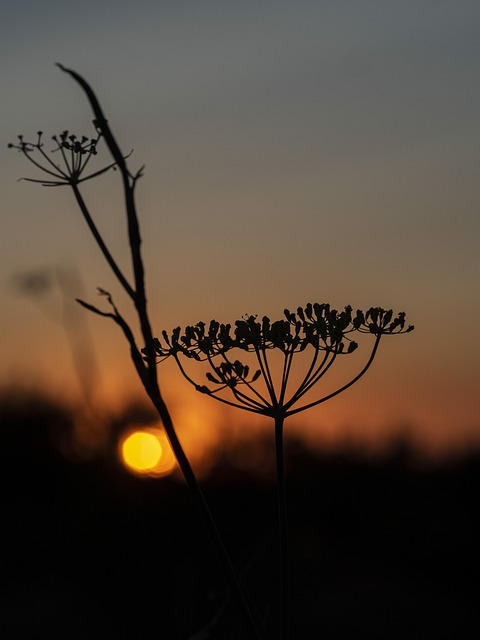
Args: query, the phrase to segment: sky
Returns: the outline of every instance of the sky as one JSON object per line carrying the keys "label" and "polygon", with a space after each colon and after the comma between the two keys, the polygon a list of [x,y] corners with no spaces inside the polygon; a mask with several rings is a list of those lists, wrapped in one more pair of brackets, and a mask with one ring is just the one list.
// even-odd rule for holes
{"label": "sky", "polygon": [[[152,322],[156,331],[212,319],[230,323],[247,313],[279,319],[285,307],[292,309],[310,302],[330,302],[335,308],[379,306],[405,312],[415,332],[386,339],[370,372],[346,393],[299,418],[290,428],[321,447],[342,440],[374,445],[405,434],[430,453],[454,451],[480,443],[480,352],[474,331],[479,312],[480,94],[480,4],[469,1],[281,1],[75,2],[2,2],[0,26],[0,75],[2,86],[0,256],[1,349],[0,386],[49,389],[62,398],[80,394],[72,348],[91,368],[91,382],[105,403],[115,405],[140,392],[122,337],[107,320],[89,315],[72,302],[77,295],[97,305],[96,286],[106,288],[129,319],[128,301],[101,258],[67,189],[46,189],[17,178],[38,176],[19,154],[6,148],[21,133],[33,139],[39,129],[48,136],[66,129],[91,136],[91,110],[77,85],[53,64],[59,61],[86,77],[98,95],[112,127],[133,168],[147,165],[137,191]],[[186,439],[197,444],[214,437],[211,426],[224,436],[247,425],[246,416],[216,410],[211,400],[193,392],[169,363],[160,368],[160,381]],[[94,216],[125,271],[129,269],[124,219],[117,174],[111,173],[84,188]],[[20,292],[19,278],[30,273],[56,274],[55,287],[35,296]],[[368,353],[368,339],[334,379],[355,375]]]}

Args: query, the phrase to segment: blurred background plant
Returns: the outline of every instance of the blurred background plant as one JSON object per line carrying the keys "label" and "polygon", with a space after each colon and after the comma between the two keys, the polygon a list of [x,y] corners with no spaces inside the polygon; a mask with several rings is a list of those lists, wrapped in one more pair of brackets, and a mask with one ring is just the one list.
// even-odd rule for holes
{"label": "blurred background plant", "polygon": [[90,457],[105,448],[109,435],[107,426],[111,419],[110,411],[97,395],[100,384],[100,376],[95,348],[86,315],[79,312],[74,298],[84,293],[84,287],[79,271],[72,266],[53,265],[33,268],[15,273],[11,279],[11,288],[17,294],[25,297],[34,304],[37,309],[63,330],[69,348],[78,386],[78,400],[75,405],[73,413],[75,417],[74,428],[71,440],[63,439],[64,450],[72,457]]}

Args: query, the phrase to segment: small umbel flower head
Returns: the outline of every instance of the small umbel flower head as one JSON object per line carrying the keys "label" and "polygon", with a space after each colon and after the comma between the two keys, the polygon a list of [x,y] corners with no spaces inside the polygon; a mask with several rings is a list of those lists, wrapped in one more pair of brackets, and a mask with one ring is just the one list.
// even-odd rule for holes
{"label": "small umbel flower head", "polygon": [[48,179],[23,178],[28,181],[40,183],[44,186],[74,186],[100,175],[114,167],[116,163],[111,164],[86,176],[83,174],[93,155],[97,155],[97,147],[102,134],[97,133],[95,137],[77,136],[66,130],[58,135],[51,136],[55,146],[50,152],[60,154],[60,161],[56,162],[44,151],[43,132],[39,131],[35,142],[24,141],[24,136],[18,135],[18,143],[10,143],[7,147],[15,149],[24,154],[27,159],[37,168],[48,175]]}

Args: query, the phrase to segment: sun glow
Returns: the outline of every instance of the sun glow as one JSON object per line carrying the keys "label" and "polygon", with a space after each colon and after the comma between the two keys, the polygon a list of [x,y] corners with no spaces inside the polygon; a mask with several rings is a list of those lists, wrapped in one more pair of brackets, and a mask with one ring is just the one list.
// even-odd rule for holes
{"label": "sun glow", "polygon": [[128,432],[120,442],[119,452],[122,462],[129,472],[138,476],[142,476],[159,477],[171,473],[176,465],[176,461],[165,434],[160,429],[136,429]]}

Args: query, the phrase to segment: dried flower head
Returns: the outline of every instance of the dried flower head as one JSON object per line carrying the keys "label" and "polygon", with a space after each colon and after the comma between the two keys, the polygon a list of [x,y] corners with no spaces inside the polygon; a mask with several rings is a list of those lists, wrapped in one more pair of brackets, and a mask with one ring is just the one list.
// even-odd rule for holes
{"label": "dried flower head", "polygon": [[[235,327],[212,320],[209,324],[200,322],[193,326],[187,326],[183,332],[178,326],[169,336],[166,330],[162,332],[163,342],[155,337],[154,346],[156,355],[162,360],[172,356],[186,379],[199,391],[207,394],[222,402],[247,410],[267,415],[282,411],[285,417],[319,403],[347,388],[364,374],[372,362],[382,336],[406,333],[413,330],[413,326],[405,327],[405,313],[400,313],[393,317],[393,311],[374,307],[365,312],[358,310],[354,316],[350,305],[341,311],[331,308],[329,304],[309,304],[303,308],[299,307],[296,312],[284,311],[284,318],[273,322],[265,315],[260,322],[256,316],[248,315],[235,322]],[[356,332],[374,335],[376,339],[370,357],[362,371],[353,379],[334,393],[296,409],[294,405],[317,384],[330,368],[338,356],[352,354],[359,345],[351,338]],[[287,383],[291,373],[294,354],[310,350],[311,361],[304,379],[294,393],[287,397]],[[180,356],[190,359],[207,362],[211,369],[205,374],[210,385],[199,385],[187,373]],[[280,384],[275,386],[267,353],[272,350],[280,351],[283,359],[283,371]],[[250,366],[229,355],[234,349],[253,353],[258,367],[252,374]],[[259,378],[263,379],[267,393],[262,393],[253,385]],[[233,395],[235,402],[228,400],[219,394],[227,388]]]}
{"label": "dried flower head", "polygon": [[40,183],[44,186],[74,186],[98,176],[115,166],[116,162],[85,176],[84,172],[92,157],[97,155],[97,147],[102,134],[97,132],[95,137],[77,136],[66,130],[58,135],[52,136],[54,146],[51,152],[60,154],[60,162],[56,162],[44,151],[43,132],[39,131],[35,142],[24,141],[24,136],[19,135],[17,144],[12,143],[8,144],[9,148],[17,149],[36,167],[54,179],[43,179],[23,178],[28,181]]}

